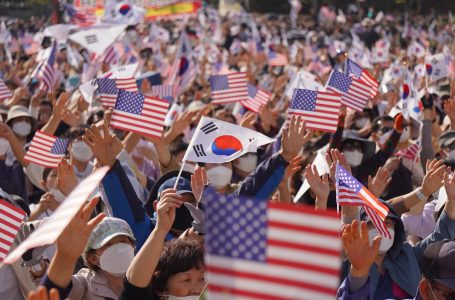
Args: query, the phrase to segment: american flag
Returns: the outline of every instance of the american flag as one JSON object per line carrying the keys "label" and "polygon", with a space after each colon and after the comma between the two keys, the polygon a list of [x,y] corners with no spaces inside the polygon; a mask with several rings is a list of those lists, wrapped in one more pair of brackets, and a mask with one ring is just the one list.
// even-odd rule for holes
{"label": "american flag", "polygon": [[371,86],[371,98],[374,98],[377,94],[379,85],[375,78],[369,74],[366,70],[364,70],[357,64],[353,61],[349,59],[347,59],[346,64],[346,73],[350,75],[353,75],[355,78],[363,80],[363,81]]}
{"label": "american flag", "polygon": [[1,78],[0,80],[0,101],[2,101],[4,100],[12,97],[12,94],[8,87],[7,87],[5,83]]}
{"label": "american flag", "polygon": [[206,207],[207,227],[205,260],[208,274],[208,283],[209,299],[303,299],[330,299],[335,297],[339,282],[339,275],[341,263],[340,252],[341,252],[339,219],[334,212],[318,212],[308,207],[274,203],[249,199],[230,198],[214,193],[208,193],[204,196]]}
{"label": "american flag", "polygon": [[290,105],[288,118],[292,116],[292,115],[301,116],[307,128],[311,129],[331,132],[335,132],[337,128],[340,106],[341,108],[341,95],[337,93],[327,92],[320,92],[304,89],[294,89],[292,100]]}
{"label": "american flag", "polygon": [[113,108],[116,102],[119,89],[122,89],[131,92],[137,93],[138,89],[136,81],[134,78],[118,79],[102,78],[98,78],[97,81],[98,86],[98,90],[100,94],[101,100],[102,105],[107,108]]}
{"label": "american flag", "polygon": [[269,101],[271,97],[271,94],[253,85],[248,83],[247,87],[248,89],[248,100],[242,102],[243,106],[252,111],[257,113],[262,106],[266,105]]}
{"label": "american flag", "polygon": [[172,101],[173,101],[174,97],[174,85],[153,85],[151,88],[151,92],[150,94],[158,97],[165,100]]}
{"label": "american flag", "polygon": [[19,230],[26,213],[12,204],[3,199],[0,199],[0,224],[1,222],[0,231],[0,263],[7,256],[17,234]]}
{"label": "american flag", "polygon": [[403,158],[416,162],[418,162],[420,158],[420,151],[421,149],[420,144],[418,141],[410,146],[397,152],[396,155],[398,157]]}
{"label": "american flag", "polygon": [[117,47],[114,44],[110,46],[104,51],[104,60],[103,62],[109,65],[114,64],[118,64],[120,59],[121,55],[119,55]]}
{"label": "american flag", "polygon": [[29,45],[25,45],[23,46],[25,54],[29,56],[33,55],[39,52],[41,48],[41,46],[38,42],[34,41],[32,41]]}
{"label": "american flag", "polygon": [[305,60],[313,60],[314,56],[313,50],[312,50],[311,46],[304,46],[303,49],[303,55]]}
{"label": "american flag", "polygon": [[353,198],[342,198],[339,194],[337,198],[340,205],[344,204],[351,205],[359,205],[363,206],[366,205],[373,209],[384,221],[389,211],[388,207],[382,203],[345,169],[337,163],[336,174],[336,180],[337,190],[338,192],[340,184],[345,190],[351,191],[359,197]]}
{"label": "american flag", "polygon": [[327,89],[330,91],[339,92],[342,97],[341,99],[343,104],[357,111],[362,111],[367,101],[370,97],[372,88],[366,83],[362,80],[354,78],[351,78],[347,75],[336,70],[332,70],[329,80],[327,84]]}
{"label": "american flag", "polygon": [[80,26],[88,26],[92,25],[97,22],[97,17],[93,9],[89,8],[81,7],[75,8],[72,4],[64,3],[63,8],[66,12],[69,18],[70,23],[73,24]]}
{"label": "american flag", "polygon": [[238,72],[225,75],[212,75],[209,80],[210,80],[211,89],[212,103],[216,104],[234,102],[240,101],[244,101],[248,99],[248,91],[247,86],[246,73]]}
{"label": "american flag", "polygon": [[41,131],[37,131],[33,139],[29,148],[26,153],[24,158],[29,162],[42,166],[49,168],[56,168],[61,159],[65,157],[65,154],[69,143],[69,139],[60,138],[52,135],[47,134]]}
{"label": "american flag", "polygon": [[52,91],[55,83],[55,71],[54,66],[56,54],[57,46],[58,45],[54,42],[50,49],[45,49],[50,52],[47,55],[47,56],[43,62],[38,74],[38,78],[41,80],[41,84],[40,89],[45,92],[49,92]]}
{"label": "american flag", "polygon": [[284,66],[288,64],[288,60],[286,55],[281,54],[274,51],[269,51],[268,56],[268,64],[271,66]]}
{"label": "american flag", "polygon": [[145,96],[138,93],[129,92],[124,90],[119,90],[117,99],[110,123],[112,127],[120,129],[134,132],[148,136],[161,137],[164,123],[169,107],[169,102],[154,96]]}
{"label": "american flag", "polygon": [[[345,181],[349,181],[350,178],[344,176],[347,175],[353,177],[345,170],[338,173],[338,165],[337,168],[337,173],[338,176],[336,182],[337,191],[336,189],[338,203],[341,205],[362,206],[372,222],[379,231],[381,235],[390,239],[392,238],[384,222],[381,218],[376,211],[369,206],[365,204],[364,200],[353,190],[350,187]],[[343,180],[342,178],[348,178]]]}

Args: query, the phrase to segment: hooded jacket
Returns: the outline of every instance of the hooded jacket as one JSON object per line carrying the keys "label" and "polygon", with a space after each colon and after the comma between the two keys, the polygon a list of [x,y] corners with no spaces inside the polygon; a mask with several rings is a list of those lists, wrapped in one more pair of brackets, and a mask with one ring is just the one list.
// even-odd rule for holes
{"label": "hooded jacket", "polygon": [[[383,202],[389,207],[389,212],[388,217],[394,220],[395,224],[394,226],[395,234],[394,243],[385,256],[382,266],[382,270],[387,271],[393,282],[410,295],[416,295],[421,277],[420,267],[422,263],[423,254],[428,245],[434,242],[446,239],[455,240],[455,220],[451,220],[443,211],[438,221],[433,232],[422,241],[413,246],[406,242],[406,233],[401,219],[395,211],[387,203]],[[380,279],[380,275],[376,264],[372,264],[369,275],[370,299],[375,299],[376,290]],[[338,294],[338,299],[351,299],[347,277],[350,265],[349,261],[345,261],[343,268],[345,280],[340,287]],[[361,220],[365,219],[366,213],[361,213]],[[394,295],[385,295],[390,299]]]}

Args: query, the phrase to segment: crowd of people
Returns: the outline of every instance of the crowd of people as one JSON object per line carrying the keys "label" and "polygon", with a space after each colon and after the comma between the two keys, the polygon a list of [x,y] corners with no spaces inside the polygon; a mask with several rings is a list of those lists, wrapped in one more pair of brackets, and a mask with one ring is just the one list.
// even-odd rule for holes
{"label": "crowd of people", "polygon": [[[392,239],[383,238],[367,213],[358,206],[342,206],[340,212],[340,238],[343,248],[339,290],[334,299],[455,299],[455,121],[454,77],[452,63],[455,58],[455,21],[451,15],[409,15],[379,12],[350,5],[344,13],[323,5],[317,17],[300,15],[296,17],[239,12],[220,17],[215,9],[205,6],[194,16],[152,22],[145,19],[127,27],[119,39],[124,47],[118,58],[94,66],[93,55],[74,41],[59,42],[56,48],[53,87],[46,90],[34,72],[42,52],[53,45],[56,38],[44,30],[50,25],[47,19],[38,17],[28,20],[5,18],[0,29],[0,78],[11,93],[0,105],[0,198],[27,212],[11,249],[15,248],[50,218],[82,179],[104,165],[110,169],[98,188],[65,228],[55,244],[28,250],[18,262],[0,267],[0,299],[202,299],[211,299],[204,264],[204,236],[207,232],[204,211],[204,188],[210,186],[220,194],[256,198],[274,202],[309,206],[321,211],[337,209],[336,164],[347,170],[390,210],[385,221]],[[188,35],[196,76],[189,82],[179,82],[172,95],[172,107],[162,137],[152,137],[110,127],[112,109],[104,106],[99,91],[88,97],[78,88],[114,68],[134,61],[138,66],[135,76],[158,71],[163,82],[173,74],[181,32]],[[341,106],[336,132],[310,131],[300,117],[287,118],[293,88],[313,86],[323,89],[332,69],[344,72],[347,58],[355,61],[379,82],[378,92],[369,99],[361,112]],[[200,119],[205,116],[254,130],[276,140],[228,163],[181,163]],[[212,104],[209,76],[244,71],[249,81],[271,95],[268,103],[251,112],[239,103]],[[55,168],[47,168],[25,158],[34,134],[38,132],[69,139],[66,155]],[[438,53],[445,53],[447,75],[437,79],[425,74],[425,57]],[[330,172],[323,174],[313,162],[321,153]],[[141,80],[138,92],[145,95],[152,93],[150,81]],[[286,63],[270,63],[269,52],[284,56]],[[311,188],[296,197],[305,180]],[[385,51],[387,58],[378,60],[377,51]],[[409,95],[416,100],[416,107],[404,99]],[[415,42],[425,50],[422,56],[416,49]],[[306,75],[296,86],[294,78]],[[304,294],[294,299],[308,299]]]}

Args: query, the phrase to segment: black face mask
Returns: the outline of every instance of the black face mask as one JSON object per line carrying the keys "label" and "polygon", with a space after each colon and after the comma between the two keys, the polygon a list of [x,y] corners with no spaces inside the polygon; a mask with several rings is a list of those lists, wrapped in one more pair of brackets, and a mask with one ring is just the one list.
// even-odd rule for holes
{"label": "black face mask", "polygon": [[173,229],[179,230],[183,231],[189,228],[191,228],[191,224],[193,221],[193,219],[189,210],[183,205],[181,207],[176,209],[176,214],[174,222],[172,226]]}

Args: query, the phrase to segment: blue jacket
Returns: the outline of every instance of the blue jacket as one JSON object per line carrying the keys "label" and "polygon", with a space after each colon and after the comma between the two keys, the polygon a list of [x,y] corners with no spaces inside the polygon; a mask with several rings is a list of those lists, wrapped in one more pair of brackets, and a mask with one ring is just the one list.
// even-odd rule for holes
{"label": "blue jacket", "polygon": [[[403,242],[405,238],[405,234],[401,219],[395,219],[395,241],[393,246],[387,253],[383,262],[382,269],[387,271],[392,280],[410,295],[415,295],[417,291],[421,276],[420,268],[423,260],[423,254],[428,245],[434,242],[446,239],[455,240],[455,220],[451,220],[444,211],[438,221],[432,234],[431,234],[413,247],[406,242]],[[374,263],[370,270],[368,283],[369,291],[369,298],[352,298],[350,295],[348,284],[344,281],[339,290],[338,297],[339,300],[356,299],[375,299],[374,297],[378,283],[380,279],[380,274],[377,270],[377,267]],[[390,299],[394,296],[388,295]]]}
{"label": "blue jacket", "polygon": [[[102,181],[103,188],[112,209],[112,216],[123,219],[130,225],[136,239],[136,252],[140,249],[154,228],[155,226],[155,220],[149,218],[144,208],[124,170],[120,163],[116,162]],[[276,189],[283,178],[285,169],[288,164],[280,155],[276,154],[258,165],[254,172],[245,178],[234,193],[234,196],[256,197],[262,199],[269,199],[272,194]]]}

